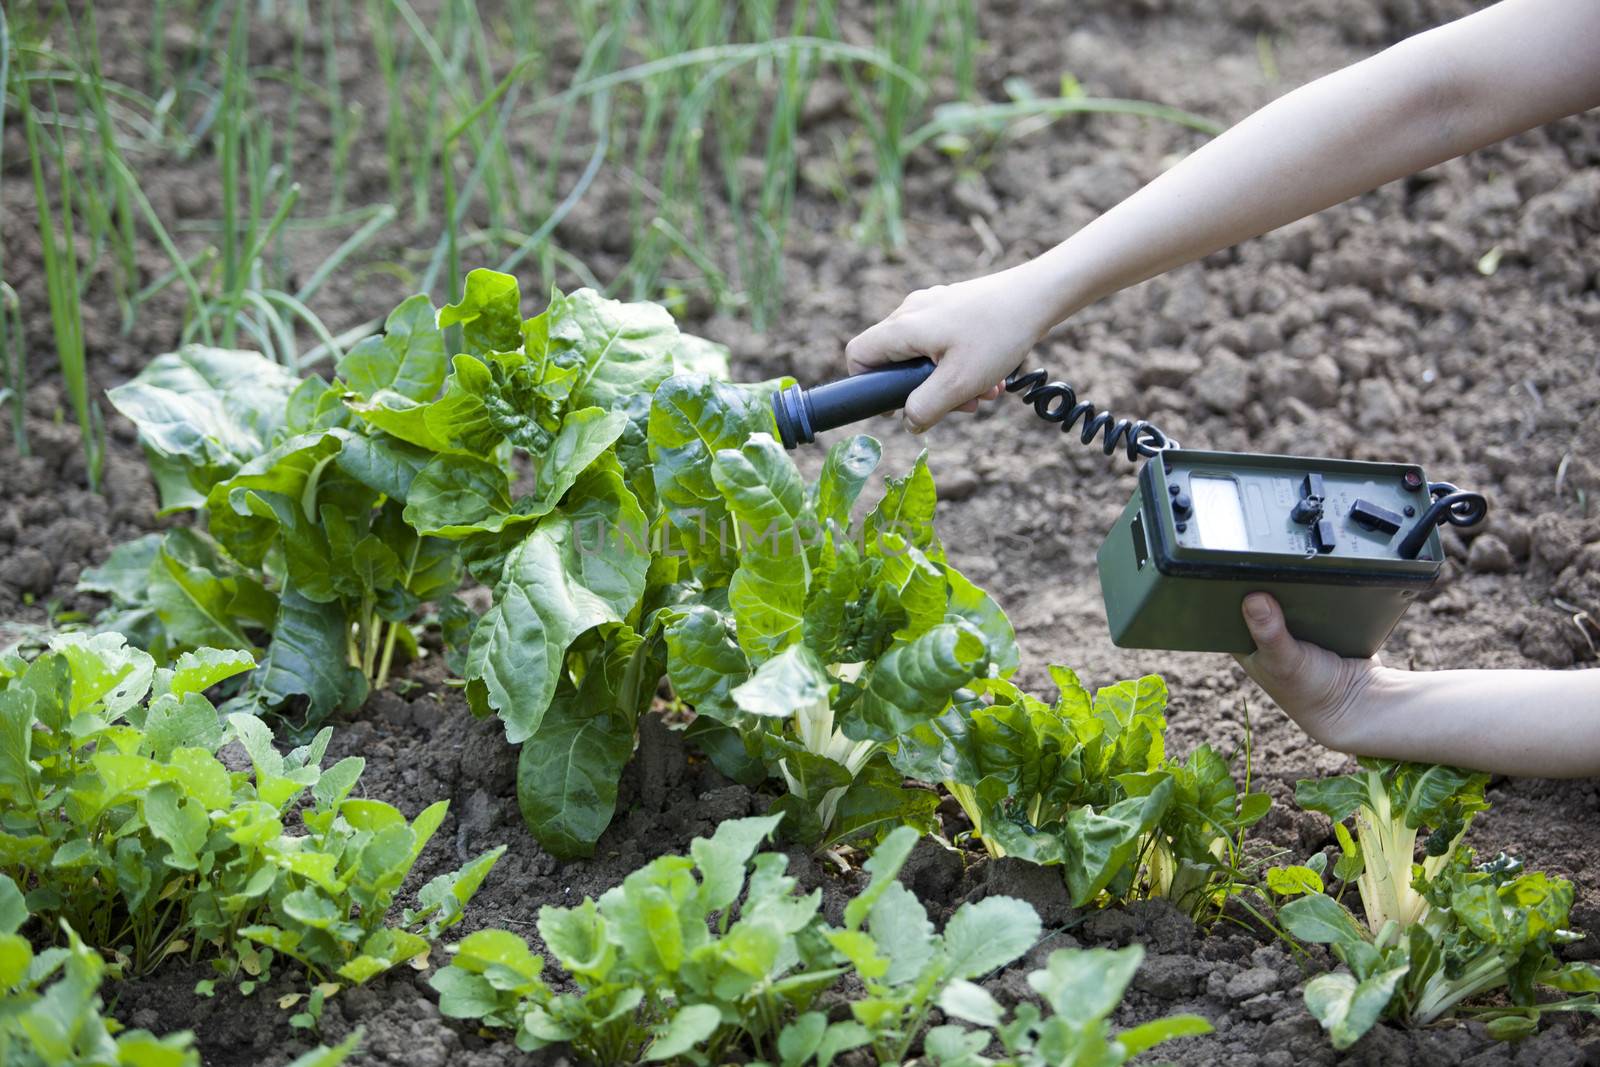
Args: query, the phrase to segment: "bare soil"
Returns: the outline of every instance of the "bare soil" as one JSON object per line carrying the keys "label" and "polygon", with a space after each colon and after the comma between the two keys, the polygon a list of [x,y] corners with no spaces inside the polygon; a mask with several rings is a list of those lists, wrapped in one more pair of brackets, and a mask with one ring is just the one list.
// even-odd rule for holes
{"label": "bare soil", "polygon": [[[1124,293],[1080,314],[1037,352],[1038,361],[1118,413],[1150,417],[1188,445],[1420,462],[1430,475],[1487,493],[1494,509],[1484,533],[1446,531],[1446,576],[1388,641],[1385,661],[1421,669],[1500,667],[1594,670],[1597,633],[1573,616],[1600,617],[1600,118],[1589,114],[1511,139]],[[885,471],[903,470],[925,446],[942,489],[941,530],[955,562],[1008,608],[1024,652],[1024,679],[1043,689],[1046,662],[1071,664],[1092,684],[1157,671],[1172,689],[1170,748],[1252,746],[1255,777],[1279,802],[1256,836],[1288,858],[1332,846],[1327,820],[1291,807],[1294,780],[1344,770],[1350,761],[1307,740],[1224,656],[1119,650],[1108,641],[1093,554],[1134,485],[1128,464],[1050,436],[1010,399],[915,439],[884,421]],[[1129,118],[1067,120],[997,148],[985,168],[962,174],[929,152],[912,159],[905,194],[910,245],[895,257],[851,241],[852,216],[824,187],[802,183],[788,252],[785,320],[763,336],[735,316],[692,314],[685,326],[732,346],[739,378],[841,374],[843,341],[891,310],[909,289],[989,271],[1036,253],[1106,209],[1200,141],[1193,132]],[[560,864],[524,833],[514,799],[515,756],[493,723],[475,723],[432,663],[413,669],[408,693],[378,693],[336,733],[335,752],[366,757],[365,790],[412,813],[442,797],[452,813],[418,865],[414,885],[499,842],[510,846],[459,931],[502,923],[531,937],[537,908],[601,892],[649,857],[679,849],[721,820],[764,810],[771,799],[724,781],[656,720],[648,720],[613,823],[592,860]],[[1077,914],[1049,873],[922,844],[905,876],[937,916],[982,893],[1007,892],[1035,901],[1052,935],[1027,960],[993,980],[999,994],[1024,997],[1023,973],[1056,946],[1145,944],[1149,955],[1118,1021],[1194,1010],[1218,1030],[1162,1049],[1182,1064],[1600,1064],[1600,1023],[1565,1018],[1515,1047],[1488,1041],[1478,1024],[1454,1022],[1414,1033],[1383,1026],[1340,1058],[1300,1003],[1301,966],[1272,938],[1226,922],[1205,933],[1162,904]],[[983,91],[997,100],[1010,76],[1048,93],[1068,71],[1092,94],[1152,98],[1232,122],[1274,96],[1472,6],[1443,0],[1364,0],[1331,8],[1306,1],[1223,0],[1197,11],[1165,0],[1022,3],[984,5]],[[21,625],[98,605],[73,591],[78,575],[119,541],[162,524],[130,427],[106,407],[112,443],[104,495],[89,493],[59,384],[44,367],[50,333],[26,161],[14,123],[6,136],[1,235],[35,355],[31,457],[0,448],[0,618]],[[1576,884],[1574,958],[1600,958],[1600,794],[1594,781],[1497,780],[1468,841],[1485,854],[1505,850]],[[204,970],[174,966],[117,991],[115,1009],[131,1026],[196,1029],[208,1064],[282,1064],[309,1044],[274,1001],[297,986],[288,974],[251,998],[191,995]],[[364,1026],[363,1064],[544,1062],[440,1018],[424,973],[405,969],[332,999],[321,1024],[327,1039]],[[123,336],[103,278],[91,285],[85,323],[96,387],[114,385],[178,339],[180,305],[167,293]],[[611,222],[628,193],[622,177],[603,177],[557,233],[603,279],[628,258]],[[214,159],[151,166],[144,183],[165,218],[217,217]],[[392,273],[350,270],[331,284],[319,307],[336,329],[384,312],[407,293]],[[341,47],[346,93],[372,116],[354,159],[381,159],[380,108],[353,48]],[[837,909],[860,880],[797,850],[790,864]],[[819,83],[801,153],[819,157],[837,125],[837,84]],[[432,236],[398,229],[372,255],[412,267]],[[349,195],[356,204],[387,195],[381,166],[360,162]],[[339,238],[297,236],[294,261],[315,265]],[[288,38],[257,32],[256,62],[281,62]],[[142,63],[109,53],[110,74],[138,81]],[[306,202],[319,202],[324,176],[305,166]],[[147,251],[150,278],[166,268],[154,244]],[[538,127],[515,135],[533,152]],[[1498,248],[1497,270],[1478,268]]]}

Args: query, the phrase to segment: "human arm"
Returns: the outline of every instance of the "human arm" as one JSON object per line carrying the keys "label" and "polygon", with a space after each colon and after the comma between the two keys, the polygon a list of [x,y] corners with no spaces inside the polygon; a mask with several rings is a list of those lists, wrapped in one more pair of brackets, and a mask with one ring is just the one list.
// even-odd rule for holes
{"label": "human arm", "polygon": [[1258,651],[1237,658],[1242,667],[1307,734],[1328,748],[1358,755],[1450,765],[1513,776],[1552,777],[1600,776],[1600,670],[1465,670],[1413,671],[1384,667],[1377,658],[1352,660],[1292,637],[1280,608],[1267,594],[1251,594],[1242,609]]}
{"label": "human arm", "polygon": [[912,293],[892,315],[852,340],[845,351],[852,374],[895,360],[929,356],[941,366],[906,402],[906,422],[916,432],[995,386],[1048,331],[1086,305],[1136,283],[1516,132],[1600,105],[1600,4],[1590,0],[1507,0],[1401,43],[1371,58],[1328,75],[1280,98],[1241,121],[1075,234],[1032,261],[980,278]]}

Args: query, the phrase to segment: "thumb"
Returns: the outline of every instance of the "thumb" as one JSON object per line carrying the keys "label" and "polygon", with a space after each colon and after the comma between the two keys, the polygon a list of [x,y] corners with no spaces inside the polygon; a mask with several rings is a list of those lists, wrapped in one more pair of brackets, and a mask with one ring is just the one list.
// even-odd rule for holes
{"label": "thumb", "polygon": [[1282,677],[1292,676],[1301,668],[1303,653],[1300,644],[1289,632],[1281,607],[1269,594],[1257,592],[1246,596],[1242,605],[1242,613],[1248,629],[1258,649],[1251,658],[1266,672]]}
{"label": "thumb", "polygon": [[972,386],[963,370],[962,361],[952,357],[954,353],[946,353],[925,382],[909,395],[904,406],[904,422],[913,433],[923,432],[960,405],[979,396],[984,390],[983,386]]}

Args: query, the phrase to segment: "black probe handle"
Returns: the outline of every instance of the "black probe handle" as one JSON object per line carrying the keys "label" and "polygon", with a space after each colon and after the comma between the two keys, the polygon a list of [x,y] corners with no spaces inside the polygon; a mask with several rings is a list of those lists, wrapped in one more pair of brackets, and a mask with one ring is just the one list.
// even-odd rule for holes
{"label": "black probe handle", "polygon": [[807,389],[795,385],[773,394],[773,410],[782,442],[787,449],[814,442],[816,434],[901,408],[910,394],[932,374],[935,364],[929,358],[921,357],[914,360],[893,363],[877,369]]}

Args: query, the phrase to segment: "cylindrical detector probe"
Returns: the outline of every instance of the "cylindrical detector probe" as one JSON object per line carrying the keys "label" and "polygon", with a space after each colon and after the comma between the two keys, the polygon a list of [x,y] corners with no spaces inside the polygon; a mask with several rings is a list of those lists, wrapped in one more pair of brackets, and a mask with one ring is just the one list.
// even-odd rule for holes
{"label": "cylindrical detector probe", "polygon": [[922,357],[912,360],[893,363],[877,369],[808,389],[795,385],[774,394],[772,404],[781,442],[788,449],[814,442],[816,434],[901,408],[910,394],[932,374],[935,364],[931,359]]}

